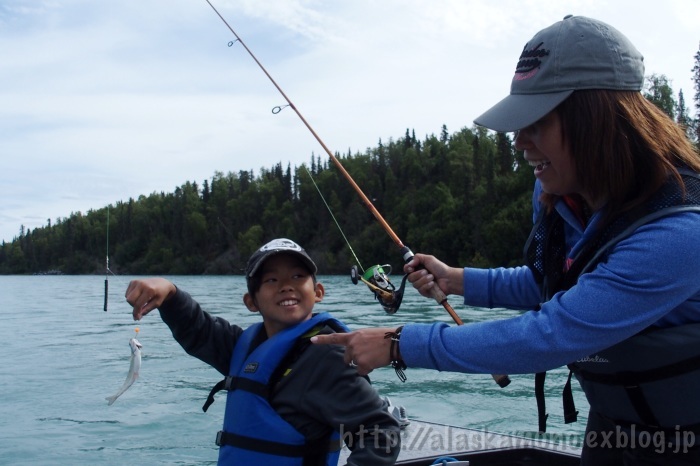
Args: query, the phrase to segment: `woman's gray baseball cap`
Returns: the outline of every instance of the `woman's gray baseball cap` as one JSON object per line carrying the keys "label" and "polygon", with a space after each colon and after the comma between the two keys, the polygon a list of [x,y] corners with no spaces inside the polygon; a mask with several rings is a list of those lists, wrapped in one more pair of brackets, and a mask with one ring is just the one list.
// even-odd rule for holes
{"label": "woman's gray baseball cap", "polygon": [[641,91],[644,81],[644,69],[643,56],[623,34],[608,24],[586,17],[569,15],[562,20],[538,32],[525,46],[518,60],[509,95],[473,121],[477,124],[499,132],[517,131],[533,124],[555,108],[576,90],[591,89],[626,90]]}

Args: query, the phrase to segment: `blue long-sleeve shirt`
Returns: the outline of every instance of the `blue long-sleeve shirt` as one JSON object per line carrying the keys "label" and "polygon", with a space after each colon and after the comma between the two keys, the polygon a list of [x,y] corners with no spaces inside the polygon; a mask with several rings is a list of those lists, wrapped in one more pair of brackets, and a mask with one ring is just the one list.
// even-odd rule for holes
{"label": "blue long-sleeve shirt", "polygon": [[[405,325],[401,337],[401,355],[408,366],[472,373],[497,373],[501,374],[534,373],[556,368],[611,346],[632,336],[650,325],[665,327],[700,321],[700,212],[684,212],[663,217],[640,227],[630,236],[614,246],[605,262],[580,277],[577,284],[567,291],[557,293],[536,312],[541,293],[528,267],[484,269],[464,268],[464,304],[480,307],[518,309],[527,311],[516,317],[452,327],[444,323]],[[572,255],[586,242],[596,220],[595,215],[584,230],[566,204],[561,201],[555,206],[566,222],[565,236]]]}

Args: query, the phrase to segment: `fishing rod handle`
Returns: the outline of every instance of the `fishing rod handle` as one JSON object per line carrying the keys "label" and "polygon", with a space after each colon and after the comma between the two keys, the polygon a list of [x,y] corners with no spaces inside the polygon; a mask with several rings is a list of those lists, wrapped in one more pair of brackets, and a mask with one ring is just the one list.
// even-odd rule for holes
{"label": "fishing rod handle", "polygon": [[492,374],[493,379],[494,379],[499,386],[499,387],[504,388],[509,385],[511,381],[508,375],[502,375]]}
{"label": "fishing rod handle", "polygon": [[[510,384],[511,381],[508,375],[492,374],[493,379],[499,386],[499,387],[503,388]],[[453,309],[449,304],[446,299],[441,303],[448,313],[450,314],[457,325],[463,325],[463,322]],[[440,290],[439,295],[446,296]],[[439,289],[436,285],[433,289]],[[437,300],[437,299],[434,293],[433,297]]]}
{"label": "fishing rod handle", "polygon": [[[443,291],[437,286],[433,286],[430,291],[431,297],[439,304],[441,304],[454,320],[457,325],[462,325],[463,323],[459,317],[449,304],[447,301],[447,297]],[[402,246],[401,251],[402,256],[405,263],[411,262],[415,255],[407,246]],[[420,265],[417,269],[425,269],[424,265]]]}
{"label": "fishing rod handle", "polygon": [[[431,292],[431,297],[441,304],[450,315],[457,325],[463,325],[463,322],[448,302],[445,294],[437,285],[432,287]],[[506,387],[511,381],[508,375],[492,374],[492,376],[496,383],[502,388]],[[411,250],[404,245],[401,250],[402,255],[405,262],[409,262],[414,256]]]}

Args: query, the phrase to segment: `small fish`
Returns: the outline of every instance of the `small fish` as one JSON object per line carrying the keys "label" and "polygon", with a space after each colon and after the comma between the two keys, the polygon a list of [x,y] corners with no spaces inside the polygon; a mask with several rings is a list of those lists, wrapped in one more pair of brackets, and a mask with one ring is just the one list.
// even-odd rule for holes
{"label": "small fish", "polygon": [[118,397],[122,395],[138,378],[141,364],[141,350],[142,346],[136,338],[131,338],[129,344],[131,351],[130,367],[125,381],[120,389],[114,395],[104,398],[108,401],[108,405],[112,405]]}

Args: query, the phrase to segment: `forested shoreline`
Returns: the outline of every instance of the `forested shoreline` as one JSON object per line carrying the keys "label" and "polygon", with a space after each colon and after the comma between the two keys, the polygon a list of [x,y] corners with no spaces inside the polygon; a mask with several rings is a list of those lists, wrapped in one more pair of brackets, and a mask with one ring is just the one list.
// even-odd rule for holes
{"label": "forested shoreline", "polygon": [[[262,243],[274,237],[290,237],[304,246],[314,257],[322,274],[348,273],[355,260],[343,234],[363,267],[387,263],[400,271],[401,261],[399,250],[329,159],[312,154],[309,163],[298,167],[278,165],[258,171],[218,172],[203,182],[187,181],[170,193],[159,192],[82,213],[78,212],[37,229],[22,232],[13,242],[0,245],[0,274],[58,273],[73,274],[106,273],[106,257],[109,253],[111,271],[116,274],[241,274],[248,256]],[[415,251],[451,258],[449,262],[484,266],[509,265],[519,261],[521,248],[531,225],[531,193],[533,181],[531,170],[516,154],[508,135],[491,133],[481,128],[463,129],[450,136],[444,126],[439,136],[431,135],[420,141],[407,129],[405,136],[360,153],[335,155],[403,242]]]}

